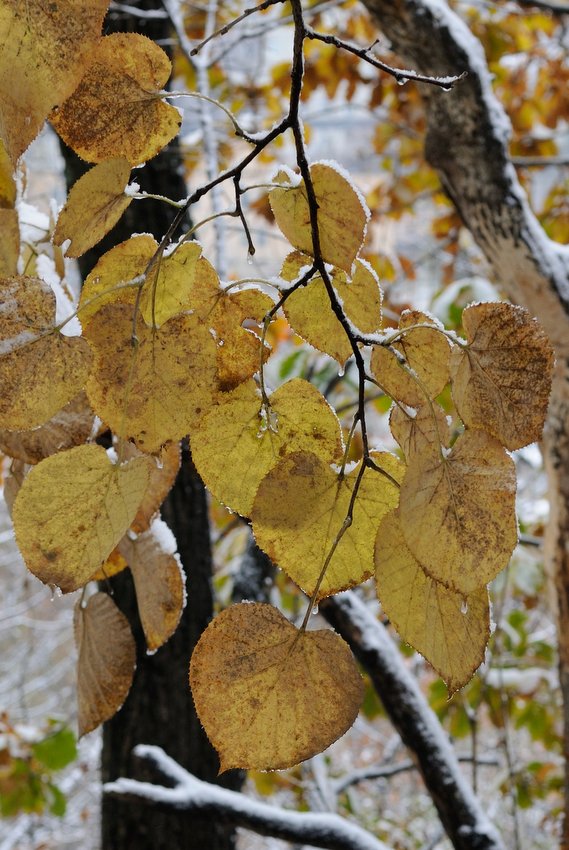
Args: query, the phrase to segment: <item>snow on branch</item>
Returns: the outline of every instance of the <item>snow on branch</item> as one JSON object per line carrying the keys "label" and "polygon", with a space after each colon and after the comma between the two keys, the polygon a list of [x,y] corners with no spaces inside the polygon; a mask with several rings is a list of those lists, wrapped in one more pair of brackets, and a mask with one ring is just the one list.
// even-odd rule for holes
{"label": "snow on branch", "polygon": [[367,672],[390,718],[415,760],[449,837],[457,850],[505,850],[505,846],[462,773],[456,756],[439,722],[403,661],[386,629],[352,590],[323,600],[319,607],[320,612],[349,644],[356,657]]}
{"label": "snow on branch", "polygon": [[335,814],[305,813],[284,810],[275,806],[247,798],[244,794],[228,790],[196,778],[173,760],[159,746],[139,745],[133,750],[136,756],[152,764],[173,787],[166,787],[126,778],[122,778],[104,785],[102,790],[109,795],[143,801],[153,805],[215,816],[218,820],[248,829],[260,834],[331,850],[388,850],[387,846],[362,828]]}

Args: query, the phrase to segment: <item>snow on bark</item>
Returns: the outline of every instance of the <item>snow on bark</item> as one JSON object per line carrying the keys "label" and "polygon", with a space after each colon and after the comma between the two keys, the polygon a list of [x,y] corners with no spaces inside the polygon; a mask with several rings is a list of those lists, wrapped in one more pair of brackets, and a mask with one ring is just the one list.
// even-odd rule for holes
{"label": "snow on bark", "polygon": [[457,850],[505,850],[505,846],[462,773],[456,756],[439,722],[403,661],[382,623],[377,620],[353,590],[321,601],[319,611],[349,644],[356,657],[366,670],[390,718],[413,755],[448,835]]}
{"label": "snow on bark", "polygon": [[159,746],[139,745],[133,750],[136,756],[151,763],[174,787],[166,787],[124,778],[105,784],[103,792],[116,796],[123,796],[170,808],[207,814],[261,834],[332,850],[389,850],[385,844],[360,827],[335,814],[305,813],[284,810],[275,806],[247,798],[244,794],[228,790],[196,778],[172,759]]}

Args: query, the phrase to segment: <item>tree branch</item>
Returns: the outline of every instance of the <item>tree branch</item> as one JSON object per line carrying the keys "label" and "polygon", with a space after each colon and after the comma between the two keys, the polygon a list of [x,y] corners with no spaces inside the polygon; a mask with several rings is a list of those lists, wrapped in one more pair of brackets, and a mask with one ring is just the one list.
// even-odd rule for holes
{"label": "tree branch", "polygon": [[106,784],[103,789],[106,794],[148,802],[152,805],[214,816],[218,820],[249,829],[257,833],[330,850],[389,850],[385,844],[360,827],[335,814],[303,813],[287,811],[271,805],[250,799],[241,793],[230,791],[198,779],[181,767],[158,747],[139,744],[133,753],[162,773],[171,788],[129,779],[122,779]]}
{"label": "tree branch", "polygon": [[461,772],[458,761],[438,720],[428,705],[415,680],[408,671],[383,625],[373,616],[365,605],[352,590],[319,602],[319,610],[350,646],[356,657],[367,672],[391,720],[415,759],[447,833],[456,850],[505,850],[505,846]]}

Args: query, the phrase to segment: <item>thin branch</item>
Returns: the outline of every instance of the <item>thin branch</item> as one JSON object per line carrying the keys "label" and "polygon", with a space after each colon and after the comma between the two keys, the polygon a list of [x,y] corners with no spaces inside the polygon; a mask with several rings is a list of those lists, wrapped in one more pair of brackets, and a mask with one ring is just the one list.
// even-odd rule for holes
{"label": "thin branch", "polygon": [[370,48],[361,48],[330,34],[319,33],[306,26],[306,37],[313,40],[317,40],[347,51],[373,66],[393,76],[397,82],[401,84],[409,80],[426,83],[439,87],[446,91],[451,90],[455,84],[466,76],[466,72],[456,75],[437,77],[421,74],[415,71],[396,68],[387,64],[373,56]]}
{"label": "thin branch", "polygon": [[284,810],[278,807],[247,798],[244,794],[228,790],[198,779],[185,770],[158,747],[139,744],[133,752],[137,757],[143,759],[163,774],[168,783],[175,787],[166,787],[124,778],[104,785],[104,792],[112,796],[148,802],[149,804],[168,808],[199,813],[233,825],[249,829],[259,834],[332,850],[389,850],[385,844],[357,825],[335,814],[305,813]]}
{"label": "thin branch", "polygon": [[511,159],[512,163],[517,167],[549,167],[553,166],[562,167],[569,166],[569,158],[566,156],[512,156]]}
{"label": "thin branch", "polygon": [[243,13],[232,21],[211,33],[207,34],[203,41],[191,49],[191,56],[196,56],[209,42],[215,38],[229,33],[232,28],[254,13],[267,9],[274,5],[285,2],[285,0],[265,0],[261,4],[245,9]]}

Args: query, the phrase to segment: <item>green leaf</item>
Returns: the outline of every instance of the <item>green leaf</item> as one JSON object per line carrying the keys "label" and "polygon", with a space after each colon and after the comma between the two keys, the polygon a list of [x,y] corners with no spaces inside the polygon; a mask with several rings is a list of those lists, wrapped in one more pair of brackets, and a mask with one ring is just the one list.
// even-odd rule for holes
{"label": "green leaf", "polygon": [[76,739],[74,734],[69,728],[64,726],[52,734],[40,741],[32,745],[32,750],[35,757],[38,761],[48,769],[53,771],[60,770],[77,758],[77,754]]}

